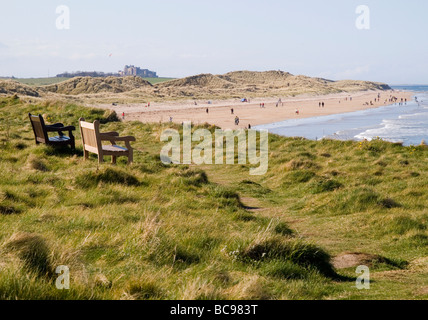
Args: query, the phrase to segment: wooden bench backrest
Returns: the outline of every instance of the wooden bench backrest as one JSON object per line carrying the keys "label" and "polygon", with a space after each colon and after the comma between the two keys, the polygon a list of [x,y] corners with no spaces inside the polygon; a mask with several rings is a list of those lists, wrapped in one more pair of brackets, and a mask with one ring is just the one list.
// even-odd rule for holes
{"label": "wooden bench backrest", "polygon": [[32,126],[35,137],[37,142],[45,143],[49,141],[48,135],[46,130],[44,121],[42,116],[41,115],[37,116],[29,114],[29,116]]}
{"label": "wooden bench backrest", "polygon": [[102,150],[102,143],[100,138],[99,129],[100,124],[98,120],[93,123],[89,123],[84,121],[86,119],[80,118],[79,123],[84,150],[94,153],[99,154]]}

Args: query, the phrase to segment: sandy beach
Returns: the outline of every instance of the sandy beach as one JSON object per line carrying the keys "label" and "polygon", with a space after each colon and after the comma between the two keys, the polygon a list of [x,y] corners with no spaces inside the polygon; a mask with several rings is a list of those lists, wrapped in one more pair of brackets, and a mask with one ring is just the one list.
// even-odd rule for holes
{"label": "sandy beach", "polygon": [[[388,100],[392,97],[398,98],[397,103],[405,100],[410,101],[413,95],[411,92],[389,91],[363,92],[334,94],[319,96],[305,96],[282,98],[279,104],[279,98],[258,98],[252,99],[248,102],[242,102],[238,99],[205,101],[197,101],[197,105],[192,101],[175,101],[171,102],[143,104],[111,105],[97,105],[96,107],[115,110],[120,117],[125,113],[125,121],[139,121],[148,123],[159,122],[168,122],[181,123],[185,121],[191,121],[194,125],[206,123],[213,124],[225,129],[247,128],[253,126],[267,124],[295,118],[304,118],[350,112],[393,104]],[[235,125],[235,117],[239,117],[239,125]],[[324,101],[324,107],[318,105]],[[259,106],[264,103],[264,107]],[[380,99],[377,98],[380,93]]]}

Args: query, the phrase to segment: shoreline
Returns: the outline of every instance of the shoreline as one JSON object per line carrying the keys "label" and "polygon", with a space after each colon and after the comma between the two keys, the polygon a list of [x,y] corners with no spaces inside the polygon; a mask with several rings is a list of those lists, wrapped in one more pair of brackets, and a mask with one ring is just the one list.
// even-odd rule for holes
{"label": "shoreline", "polygon": [[[277,107],[278,98],[258,98],[252,99],[248,102],[241,102],[237,99],[222,100],[198,102],[196,106],[194,101],[178,101],[158,103],[151,103],[149,107],[143,104],[111,105],[96,105],[92,107],[114,110],[121,119],[124,111],[126,121],[139,121],[145,123],[169,123],[172,117],[172,122],[180,124],[185,121],[190,121],[195,125],[207,123],[218,126],[223,129],[238,129],[273,124],[292,119],[309,118],[338,114],[342,114],[362,110],[371,109],[395,104],[388,100],[392,97],[398,98],[397,103],[404,101],[410,102],[415,93],[407,91],[378,91],[332,94],[317,96],[311,96],[305,95],[294,97],[283,98]],[[239,125],[235,125],[235,117],[239,117]],[[320,105],[324,101],[324,108]],[[264,107],[259,106],[264,103]]]}

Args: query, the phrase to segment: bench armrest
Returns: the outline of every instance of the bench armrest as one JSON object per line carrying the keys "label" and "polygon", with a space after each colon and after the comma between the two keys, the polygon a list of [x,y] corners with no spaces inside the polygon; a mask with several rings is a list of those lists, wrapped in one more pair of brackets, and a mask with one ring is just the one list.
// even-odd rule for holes
{"label": "bench armrest", "polygon": [[107,140],[111,140],[117,142],[129,142],[134,141],[135,143],[136,139],[136,138],[132,136],[127,136],[123,137],[109,137],[111,138]]}
{"label": "bench armrest", "polygon": [[46,126],[46,130],[47,132],[51,132],[68,131],[72,131],[76,130],[74,126],[66,126],[68,127],[61,126],[63,127],[56,126],[54,127],[50,126]]}
{"label": "bench armrest", "polygon": [[56,124],[49,125],[45,125],[45,127],[64,127],[64,124],[60,123],[54,123]]}
{"label": "bench armrest", "polygon": [[105,133],[100,133],[100,137],[104,138],[105,136],[105,138],[110,137],[110,138],[113,137],[118,137],[119,135],[119,133],[115,132],[107,132]]}

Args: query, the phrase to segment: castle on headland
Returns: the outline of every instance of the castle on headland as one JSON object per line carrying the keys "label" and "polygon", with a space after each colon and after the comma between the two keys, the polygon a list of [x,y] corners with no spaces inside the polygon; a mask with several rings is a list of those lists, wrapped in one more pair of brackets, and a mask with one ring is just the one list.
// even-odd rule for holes
{"label": "castle on headland", "polygon": [[119,71],[118,73],[107,73],[94,71],[92,72],[87,72],[79,71],[70,73],[66,72],[57,75],[57,77],[63,78],[84,77],[109,77],[113,76],[114,77],[135,76],[139,76],[145,78],[158,78],[157,73],[146,69],[142,69],[138,67],[131,65],[130,66],[126,65],[123,71]]}
{"label": "castle on headland", "polygon": [[127,66],[129,65],[126,65],[123,71],[119,71],[119,76],[138,76],[146,78],[158,78],[157,73],[149,70],[147,69],[142,69],[133,65]]}

